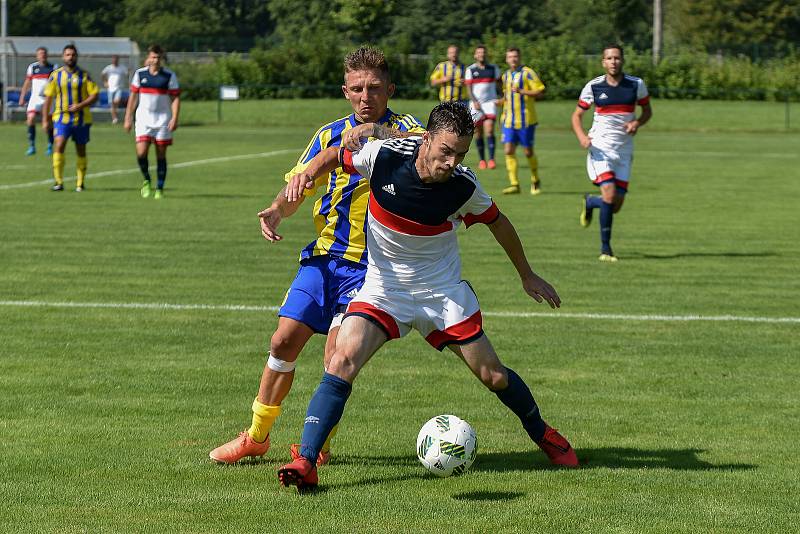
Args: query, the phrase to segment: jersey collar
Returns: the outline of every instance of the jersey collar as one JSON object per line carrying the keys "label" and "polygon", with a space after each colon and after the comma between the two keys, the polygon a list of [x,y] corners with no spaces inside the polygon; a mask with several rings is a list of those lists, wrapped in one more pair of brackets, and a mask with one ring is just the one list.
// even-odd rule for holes
{"label": "jersey collar", "polygon": [[[377,124],[383,124],[387,123],[394,114],[388,107],[385,113],[377,122]],[[363,123],[357,119],[355,113],[353,113],[349,116],[349,120],[351,127],[355,127],[358,125]]]}

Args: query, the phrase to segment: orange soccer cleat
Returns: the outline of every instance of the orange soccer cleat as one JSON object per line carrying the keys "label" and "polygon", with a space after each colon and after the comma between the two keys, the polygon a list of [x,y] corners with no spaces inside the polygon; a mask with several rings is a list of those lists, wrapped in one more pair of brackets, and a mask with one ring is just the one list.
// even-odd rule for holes
{"label": "orange soccer cleat", "polygon": [[234,439],[227,443],[216,448],[209,453],[209,457],[213,460],[220,463],[231,464],[235,463],[247,456],[260,457],[267,453],[270,446],[269,435],[263,443],[259,443],[253,440],[247,431],[243,431]]}
{"label": "orange soccer cleat", "polygon": [[[331,458],[331,453],[328,451],[320,451],[317,460],[317,466],[325,465],[329,463]],[[290,447],[290,453],[293,460],[296,460],[302,457],[300,453],[301,444],[292,444]]]}
{"label": "orange soccer cleat", "polygon": [[488,169],[495,169],[496,167],[496,163],[494,159],[490,159],[488,162]]}
{"label": "orange soccer cleat", "polygon": [[487,168],[487,162],[484,160],[480,160],[478,166],[478,168],[482,170]]}
{"label": "orange soccer cleat", "polygon": [[318,485],[318,478],[317,467],[311,464],[309,460],[302,456],[285,465],[278,470],[278,476],[280,483],[284,488],[293,485],[297,486],[298,490],[313,489]]}
{"label": "orange soccer cleat", "polygon": [[579,467],[579,462],[576,454],[574,450],[567,440],[555,429],[547,425],[543,438],[537,444],[548,457],[550,461],[553,465],[575,468]]}

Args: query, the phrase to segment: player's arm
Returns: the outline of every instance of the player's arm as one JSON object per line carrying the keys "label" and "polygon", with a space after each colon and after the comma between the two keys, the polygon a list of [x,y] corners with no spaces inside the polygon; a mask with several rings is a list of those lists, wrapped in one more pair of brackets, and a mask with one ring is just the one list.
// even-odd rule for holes
{"label": "player's arm", "polygon": [[433,87],[436,87],[443,84],[448,83],[452,80],[452,76],[446,77],[444,75],[442,67],[440,63],[434,70],[430,77],[430,82]]}
{"label": "player's arm", "polygon": [[269,207],[259,212],[258,216],[260,220],[261,230],[263,237],[269,241],[274,242],[282,240],[282,236],[277,233],[277,229],[282,219],[294,215],[304,200],[303,194],[296,200],[292,202],[288,200],[286,192],[289,185],[287,184],[277,195]]}
{"label": "player's arm", "polygon": [[95,103],[99,96],[99,91],[95,83],[90,80],[87,80],[87,97],[83,100],[68,107],[68,112],[74,112],[78,111],[83,108],[88,107]]}
{"label": "player's arm", "polygon": [[133,121],[133,114],[137,106],[138,102],[138,97],[139,95],[138,90],[133,90],[133,87],[129,95],[126,107],[124,122],[124,128],[126,131],[130,131],[132,127]]}
{"label": "player's arm", "polygon": [[649,121],[652,116],[652,108],[648,100],[646,104],[641,105],[642,110],[640,116],[632,121],[625,124],[626,132],[630,135],[635,135],[639,128]]}
{"label": "player's arm", "polygon": [[20,91],[20,95],[18,103],[20,107],[25,105],[25,97],[28,91],[31,86],[31,78],[26,77],[22,87]]}
{"label": "player's arm", "polygon": [[386,140],[396,138],[405,138],[419,136],[421,132],[417,129],[414,131],[403,131],[384,125],[373,123],[365,123],[346,131],[342,136],[341,145],[349,150],[354,152],[360,149],[363,145],[361,141],[363,139],[372,138],[380,140]]}
{"label": "player's arm", "polygon": [[340,147],[329,147],[322,150],[310,161],[305,169],[295,174],[284,189],[285,196],[290,203],[295,202],[304,195],[304,190],[313,188],[316,179],[331,173],[339,166],[339,157]]}
{"label": "player's arm", "polygon": [[580,144],[583,148],[588,149],[591,145],[591,141],[583,127],[582,120],[583,114],[587,111],[579,105],[576,108],[571,117],[572,128]]}
{"label": "player's arm", "polygon": [[52,108],[53,96],[49,95],[45,95],[45,97],[42,109],[42,125],[44,129],[50,129],[52,126],[52,117],[50,111]]}
{"label": "player's arm", "polygon": [[170,95],[171,101],[171,107],[172,117],[169,122],[168,127],[170,131],[175,131],[178,127],[178,122],[180,110],[180,97],[178,93],[174,95]]}
{"label": "player's arm", "polygon": [[513,225],[505,215],[499,213],[497,218],[488,225],[494,237],[504,250],[520,276],[524,291],[538,302],[546,301],[552,308],[560,307],[561,301],[556,291],[550,284],[533,272],[528,261],[519,237]]}

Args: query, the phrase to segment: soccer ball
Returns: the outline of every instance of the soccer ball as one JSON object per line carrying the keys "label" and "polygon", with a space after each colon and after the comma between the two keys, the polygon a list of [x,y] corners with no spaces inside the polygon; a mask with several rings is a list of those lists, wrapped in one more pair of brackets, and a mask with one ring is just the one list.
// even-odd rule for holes
{"label": "soccer ball", "polygon": [[431,419],[423,425],[418,435],[417,442],[417,454],[420,461],[428,471],[439,477],[447,477],[461,474],[471,466],[475,459],[477,451],[477,436],[472,427],[465,421],[453,415],[440,415]]}

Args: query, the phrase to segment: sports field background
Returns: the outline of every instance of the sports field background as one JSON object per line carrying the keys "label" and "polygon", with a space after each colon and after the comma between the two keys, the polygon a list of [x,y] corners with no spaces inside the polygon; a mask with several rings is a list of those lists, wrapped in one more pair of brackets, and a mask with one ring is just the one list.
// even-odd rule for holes
{"label": "sports field background", "polygon": [[[599,229],[578,227],[580,195],[593,189],[585,176],[585,156],[568,127],[573,102],[541,102],[537,144],[544,195],[501,196],[506,181],[501,153],[497,171],[480,171],[479,178],[520,232],[533,268],[557,287],[564,304],[556,313],[524,296],[512,267],[483,226],[460,233],[464,271],[481,299],[486,329],[504,361],[529,381],[546,419],[570,438],[586,468],[575,471],[552,470],[513,417],[449,352],[436,353],[414,333],[383,348],[358,378],[334,447],[334,463],[320,471],[322,490],[308,497],[278,487],[275,471],[288,457],[288,445],[299,438],[307,402],[321,375],[322,337],[315,337],[300,357],[295,386],[272,433],[273,446],[265,460],[225,468],[210,463],[207,452],[246,427],[275,319],[275,311],[295,273],[298,250],[313,238],[309,203],[281,226],[285,241],[272,245],[261,239],[256,213],[270,202],[295,159],[319,125],[349,112],[346,101],[225,102],[223,124],[216,124],[216,103],[186,103],[173,148],[164,200],[141,199],[132,137],[106,123],[93,126],[86,193],[50,193],[48,184],[26,185],[51,176],[41,132],[37,132],[40,154],[26,159],[24,125],[0,126],[0,488],[0,523],[3,531],[382,532],[610,532],[788,532],[800,524],[800,462],[795,451],[800,434],[800,349],[798,176],[800,132],[783,130],[784,104],[654,101],[654,119],[638,134],[630,194],[615,221],[613,243],[619,264],[598,263]],[[415,435],[427,418],[451,412],[471,422],[480,445],[475,466],[461,478],[435,479],[415,460]],[[425,119],[432,103],[396,100],[390,107]],[[74,175],[75,155],[69,147],[66,174]],[[197,161],[236,156],[247,158],[201,163]],[[95,178],[90,174],[131,170]]]}

